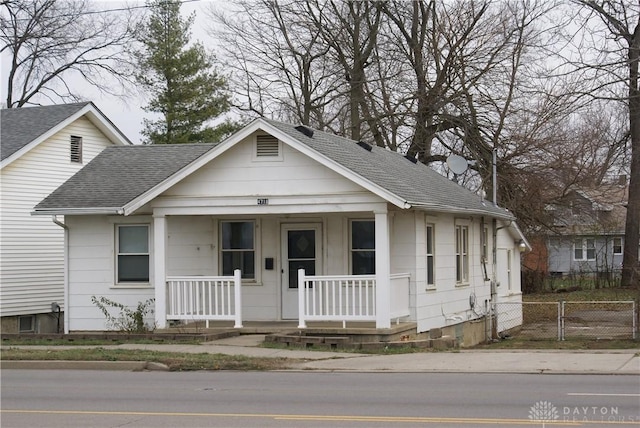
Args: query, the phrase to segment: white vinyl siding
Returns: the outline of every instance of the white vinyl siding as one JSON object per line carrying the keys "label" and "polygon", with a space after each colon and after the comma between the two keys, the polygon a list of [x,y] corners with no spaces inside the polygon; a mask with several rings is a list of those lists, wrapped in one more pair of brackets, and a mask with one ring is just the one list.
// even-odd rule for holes
{"label": "white vinyl siding", "polygon": [[4,317],[25,314],[50,313],[52,302],[63,303],[64,259],[64,233],[62,228],[54,224],[49,216],[31,216],[31,212],[38,203],[81,168],[82,164],[70,162],[70,135],[83,136],[83,156],[85,161],[90,160],[111,143],[106,138],[88,119],[80,118],[1,170],[0,191],[2,203],[0,209],[0,311]]}

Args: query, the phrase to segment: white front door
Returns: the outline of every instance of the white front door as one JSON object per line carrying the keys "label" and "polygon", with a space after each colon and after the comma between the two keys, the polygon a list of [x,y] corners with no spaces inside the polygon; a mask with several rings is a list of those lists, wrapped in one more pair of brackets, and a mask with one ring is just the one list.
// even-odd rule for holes
{"label": "white front door", "polygon": [[298,269],[304,269],[307,275],[321,274],[321,260],[322,250],[321,245],[322,229],[320,223],[309,223],[305,224],[283,224],[281,231],[282,264],[281,268],[282,310],[282,319],[298,319],[298,285],[297,281]]}

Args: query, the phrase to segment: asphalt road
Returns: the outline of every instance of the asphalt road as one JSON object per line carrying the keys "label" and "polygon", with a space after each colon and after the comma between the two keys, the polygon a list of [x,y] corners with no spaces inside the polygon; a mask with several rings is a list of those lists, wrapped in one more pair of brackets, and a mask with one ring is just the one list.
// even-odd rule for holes
{"label": "asphalt road", "polygon": [[55,370],[1,370],[1,406],[0,423],[2,427],[265,427],[411,427],[440,426],[444,427],[543,426],[543,420],[556,422],[552,426],[640,426],[640,376],[579,375],[406,373],[208,372],[130,372]]}

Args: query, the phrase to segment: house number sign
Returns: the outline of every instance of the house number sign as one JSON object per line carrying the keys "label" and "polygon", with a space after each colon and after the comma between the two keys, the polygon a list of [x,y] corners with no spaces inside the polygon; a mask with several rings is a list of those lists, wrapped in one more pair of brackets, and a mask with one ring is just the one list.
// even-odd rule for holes
{"label": "house number sign", "polygon": [[258,198],[257,201],[257,205],[268,205],[269,200],[267,199],[269,198]]}

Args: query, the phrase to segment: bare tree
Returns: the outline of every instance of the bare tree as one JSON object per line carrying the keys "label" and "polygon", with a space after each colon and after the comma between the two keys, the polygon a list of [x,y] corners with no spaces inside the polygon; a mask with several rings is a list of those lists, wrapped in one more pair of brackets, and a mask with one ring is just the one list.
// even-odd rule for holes
{"label": "bare tree", "polygon": [[332,124],[340,113],[340,107],[334,108],[334,101],[342,95],[337,89],[341,78],[327,55],[329,48],[321,42],[319,31],[304,20],[290,18],[306,13],[304,2],[294,1],[277,2],[261,0],[235,2],[221,14],[212,5],[209,14],[217,24],[209,28],[210,34],[222,41],[220,57],[231,72],[229,82],[233,84],[240,102],[235,106],[241,111],[262,116],[274,116],[323,129]]}
{"label": "bare tree", "polygon": [[80,93],[73,80],[80,78],[105,93],[114,94],[131,80],[130,74],[128,50],[134,40],[132,36],[136,25],[130,13],[124,9],[101,12],[94,10],[91,2],[83,0],[4,0],[0,6],[0,54],[7,57],[10,65],[6,81],[6,108],[19,107],[30,104],[36,104],[43,98],[53,101],[78,100]]}
{"label": "bare tree", "polygon": [[[622,278],[622,286],[640,286],[640,265],[638,261],[638,251],[640,244],[640,76],[639,72],[640,60],[640,3],[623,0],[574,0],[582,9],[583,14],[579,16],[587,30],[585,37],[579,40],[581,50],[587,53],[568,63],[574,67],[576,72],[586,75],[593,88],[587,95],[595,98],[621,102],[628,108],[629,141],[631,148],[629,191],[626,220]],[[588,43],[596,39],[598,43]]]}

